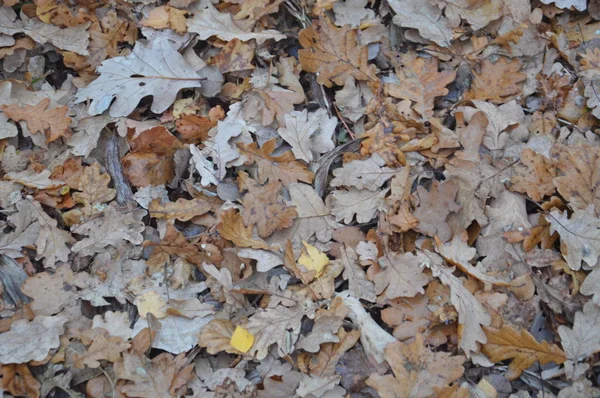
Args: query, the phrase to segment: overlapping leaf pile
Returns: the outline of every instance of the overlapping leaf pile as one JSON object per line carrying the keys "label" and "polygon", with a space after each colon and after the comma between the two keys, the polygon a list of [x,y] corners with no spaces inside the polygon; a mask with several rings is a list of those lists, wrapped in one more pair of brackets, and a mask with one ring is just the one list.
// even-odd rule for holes
{"label": "overlapping leaf pile", "polygon": [[3,1],[0,17],[0,391],[13,396],[166,397],[497,397],[598,397],[598,356],[600,341],[600,144],[596,128],[600,114],[600,3],[595,0],[315,0],[68,0]]}

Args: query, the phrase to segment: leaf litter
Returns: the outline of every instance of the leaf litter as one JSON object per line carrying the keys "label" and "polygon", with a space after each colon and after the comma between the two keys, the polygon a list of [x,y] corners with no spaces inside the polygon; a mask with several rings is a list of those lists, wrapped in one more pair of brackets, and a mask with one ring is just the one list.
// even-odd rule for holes
{"label": "leaf litter", "polygon": [[600,7],[596,0],[450,0],[247,0],[99,0],[3,0],[0,13],[0,395],[34,397],[60,396],[83,397],[599,397],[598,356],[600,349],[600,200],[599,145]]}

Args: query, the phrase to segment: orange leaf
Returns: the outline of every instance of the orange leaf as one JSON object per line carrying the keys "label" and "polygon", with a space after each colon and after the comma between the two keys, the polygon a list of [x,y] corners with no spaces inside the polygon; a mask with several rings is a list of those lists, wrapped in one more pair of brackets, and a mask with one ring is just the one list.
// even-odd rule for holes
{"label": "orange leaf", "polygon": [[238,246],[243,248],[250,247],[257,249],[270,249],[270,246],[260,239],[253,238],[252,233],[253,226],[245,227],[242,217],[235,209],[229,209],[221,214],[222,221],[218,224],[217,228],[222,237],[232,242]]}
{"label": "orange leaf", "polygon": [[482,348],[482,352],[493,362],[499,362],[508,359],[513,359],[505,376],[508,380],[517,379],[523,371],[535,363],[545,364],[552,362],[559,364],[563,363],[567,359],[565,354],[557,345],[551,345],[546,341],[538,342],[527,330],[522,329],[520,333],[510,326],[505,325],[500,330],[488,327],[484,328],[488,341]]}
{"label": "orange leaf", "polygon": [[46,98],[41,101],[35,106],[27,105],[23,107],[14,104],[9,106],[3,105],[2,110],[9,118],[15,121],[25,121],[29,129],[33,133],[38,133],[43,132],[46,136],[46,143],[52,142],[63,136],[68,137],[68,129],[71,122],[70,118],[65,116],[69,110],[67,106],[60,107],[52,109],[47,109],[50,103],[50,99]]}
{"label": "orange leaf", "polygon": [[503,58],[501,58],[494,64],[487,60],[483,62],[479,73],[475,72],[473,82],[470,89],[465,95],[465,99],[486,100],[496,103],[504,103],[521,93],[522,89],[518,84],[524,81],[528,76],[524,73],[520,73],[521,65],[519,60],[515,59],[510,62]]}

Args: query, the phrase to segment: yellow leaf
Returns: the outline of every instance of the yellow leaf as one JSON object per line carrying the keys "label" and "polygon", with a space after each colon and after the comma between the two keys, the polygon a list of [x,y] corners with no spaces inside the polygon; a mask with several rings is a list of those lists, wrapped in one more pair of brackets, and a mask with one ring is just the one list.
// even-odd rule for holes
{"label": "yellow leaf", "polygon": [[513,359],[505,376],[509,380],[514,380],[518,378],[524,370],[539,361],[542,365],[551,362],[559,364],[563,363],[566,359],[565,353],[556,345],[551,345],[546,341],[538,342],[527,330],[522,329],[520,333],[513,328],[505,325],[500,330],[488,327],[484,327],[487,338],[487,342],[482,348],[482,352],[493,362],[499,362],[508,359]]}
{"label": "yellow leaf", "polygon": [[157,318],[163,318],[167,316],[167,314],[164,310],[166,303],[162,297],[158,293],[154,291],[148,291],[148,292],[136,297],[136,303],[140,317],[145,318],[149,312]]}
{"label": "yellow leaf", "polygon": [[230,345],[234,348],[243,353],[246,353],[251,348],[253,344],[255,339],[254,335],[247,330],[239,326],[237,326],[230,340]]}
{"label": "yellow leaf", "polygon": [[323,273],[324,269],[329,262],[327,255],[321,252],[315,247],[303,241],[304,249],[301,255],[298,259],[298,264],[302,265],[308,270],[315,270],[317,278]]}
{"label": "yellow leaf", "polygon": [[241,215],[234,209],[230,209],[223,212],[221,216],[222,221],[218,224],[217,229],[222,237],[232,242],[238,246],[244,248],[251,247],[255,249],[270,249],[270,246],[265,242],[252,236],[252,232],[253,226],[245,226]]}

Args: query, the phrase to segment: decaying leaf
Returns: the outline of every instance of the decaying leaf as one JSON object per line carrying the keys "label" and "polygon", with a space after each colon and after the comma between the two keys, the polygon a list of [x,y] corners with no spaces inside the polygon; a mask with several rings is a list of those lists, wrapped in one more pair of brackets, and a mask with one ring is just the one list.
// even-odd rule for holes
{"label": "decaying leaf", "polygon": [[382,398],[397,397],[428,396],[433,393],[435,387],[445,387],[462,376],[465,369],[461,366],[465,359],[461,356],[453,356],[449,353],[440,352],[436,353],[429,350],[424,344],[424,337],[418,333],[414,342],[410,344],[396,342],[388,344],[385,350],[385,357],[392,369],[394,376],[373,374],[367,379],[366,383],[377,391]]}
{"label": "decaying leaf", "polygon": [[245,227],[242,216],[234,209],[226,210],[222,215],[222,220],[218,225],[219,233],[226,239],[230,240],[240,247],[249,247],[257,249],[267,249],[271,248],[263,241],[252,236],[253,226]]}
{"label": "decaying leaf", "polygon": [[555,345],[551,345],[546,341],[539,342],[526,330],[517,331],[510,326],[505,325],[500,330],[488,327],[485,330],[487,338],[487,343],[483,345],[482,352],[489,357],[492,362],[497,362],[508,359],[513,359],[506,374],[506,379],[513,380],[519,377],[521,373],[535,363],[545,364],[551,362],[559,364],[564,362],[566,358],[564,352]]}
{"label": "decaying leaf", "polygon": [[71,119],[65,116],[69,109],[65,106],[51,109],[47,109],[50,103],[50,99],[46,98],[35,106],[30,106],[20,107],[14,104],[9,106],[3,105],[1,108],[5,115],[15,121],[25,121],[29,129],[32,133],[45,133],[46,137],[46,143],[52,142],[62,137],[68,137],[68,131]]}
{"label": "decaying leaf", "polygon": [[150,203],[148,208],[150,216],[159,219],[176,219],[182,221],[187,221],[197,216],[207,213],[211,208],[210,204],[202,199],[196,199],[188,200],[181,198],[175,202],[165,203],[161,203],[161,199],[155,199]]}
{"label": "decaying leaf", "polygon": [[385,296],[389,299],[393,299],[399,297],[413,297],[420,293],[424,293],[423,286],[427,284],[429,279],[423,272],[423,263],[426,259],[422,254],[414,255],[410,253],[405,253],[401,254],[395,253],[387,253],[378,260],[381,268],[372,278],[375,283],[375,292],[379,295],[385,292]]}
{"label": "decaying leaf", "polygon": [[[59,347],[60,343],[59,337],[63,334],[64,328],[64,324],[68,319],[63,316],[48,316],[38,315],[30,322],[24,319],[13,322],[9,331],[0,334],[0,364],[21,363],[25,363],[31,361],[42,361],[47,357],[51,350]],[[14,347],[20,347],[16,351]],[[34,340],[36,344],[31,344]]]}
{"label": "decaying leaf", "polygon": [[376,69],[373,65],[368,65],[368,49],[357,42],[357,31],[348,27],[337,28],[328,18],[319,23],[315,23],[300,32],[299,41],[303,49],[298,52],[302,68],[308,72],[318,73],[317,82],[331,88],[332,84],[343,85],[347,77],[351,76],[358,80],[365,80],[374,82],[378,80],[375,73]]}
{"label": "decaying leaf", "polygon": [[127,116],[132,112],[143,97],[150,95],[154,97],[151,110],[156,113],[160,113],[167,109],[175,100],[179,90],[189,87],[200,87],[201,78],[194,69],[176,50],[169,40],[157,40],[150,44],[137,43],[131,54],[125,57],[117,57],[104,61],[98,69],[100,76],[89,85],[77,93],[77,102],[81,102],[91,99],[92,103],[89,109],[90,115],[98,115],[110,108],[110,115],[114,117]]}
{"label": "decaying leaf", "polygon": [[550,224],[550,229],[551,233],[556,232],[560,235],[561,241],[561,251],[569,267],[574,270],[580,270],[583,261],[590,266],[594,266],[600,256],[600,220],[595,215],[593,204],[588,206],[585,210],[576,210],[569,219],[566,212],[562,213],[556,210],[551,211],[545,218]]}

